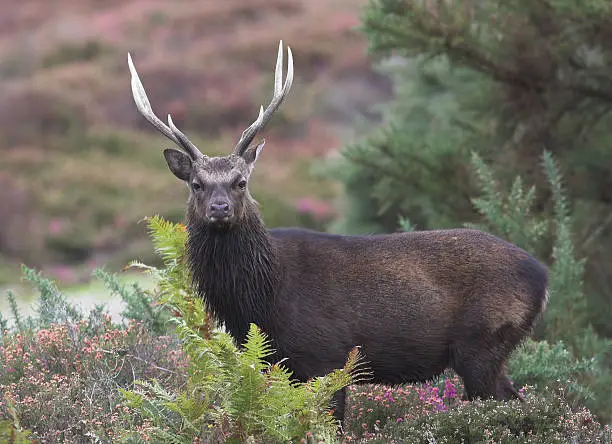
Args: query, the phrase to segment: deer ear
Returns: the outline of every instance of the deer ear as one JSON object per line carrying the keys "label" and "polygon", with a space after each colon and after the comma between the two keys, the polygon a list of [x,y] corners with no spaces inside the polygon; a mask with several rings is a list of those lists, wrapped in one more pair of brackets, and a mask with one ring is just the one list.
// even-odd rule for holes
{"label": "deer ear", "polygon": [[190,178],[192,170],[192,162],[190,158],[184,153],[178,150],[169,148],[163,151],[163,153],[170,171],[178,178],[187,182]]}
{"label": "deer ear", "polygon": [[242,155],[243,158],[247,164],[254,164],[258,157],[265,144],[265,138],[262,142],[255,146],[252,146],[246,149]]}

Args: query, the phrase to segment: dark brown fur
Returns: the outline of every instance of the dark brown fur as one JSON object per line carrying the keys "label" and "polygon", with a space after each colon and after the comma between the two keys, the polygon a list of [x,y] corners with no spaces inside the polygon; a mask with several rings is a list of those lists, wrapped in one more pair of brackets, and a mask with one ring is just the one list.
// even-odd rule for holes
{"label": "dark brown fur", "polygon": [[[289,358],[285,363],[301,381],[342,367],[350,350],[360,345],[373,373],[374,383],[395,384],[429,380],[450,366],[463,378],[469,398],[494,396],[500,400],[518,396],[503,369],[504,362],[516,345],[528,334],[544,307],[548,274],[544,266],[520,248],[480,231],[463,229],[370,236],[339,236],[295,228],[266,230],[253,201],[247,200],[244,217],[232,225],[220,227],[206,222],[191,203],[188,212],[188,252],[190,265],[198,291],[239,344],[243,342],[250,322],[254,322],[273,339],[278,358]],[[338,396],[337,416],[342,419],[344,399]]]}

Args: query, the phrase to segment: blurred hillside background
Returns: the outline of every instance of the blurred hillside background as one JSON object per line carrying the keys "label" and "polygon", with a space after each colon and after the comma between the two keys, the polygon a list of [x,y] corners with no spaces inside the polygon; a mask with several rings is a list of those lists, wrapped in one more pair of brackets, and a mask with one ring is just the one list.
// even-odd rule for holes
{"label": "blurred hillside background", "polygon": [[88,281],[95,266],[119,271],[130,259],[153,260],[142,218],[156,213],[176,221],[182,220],[187,191],[168,171],[161,151],[168,143],[138,114],[131,95],[127,58],[130,51],[157,115],[171,113],[175,122],[208,154],[229,154],[243,129],[255,118],[259,105],[270,101],[278,40],[282,39],[294,50],[296,76],[291,96],[266,129],[266,153],[259,164],[252,187],[269,226],[303,225],[320,227],[335,214],[331,201],[341,189],[332,180],[312,179],[311,160],[319,160],[338,149],[360,119],[376,118],[371,106],[392,96],[389,78],[374,71],[366,51],[366,37],[356,29],[363,1],[230,0],[176,1],[137,0],[133,1],[6,2],[0,25],[0,286],[14,286],[19,283],[19,263],[36,267],[65,285]]}

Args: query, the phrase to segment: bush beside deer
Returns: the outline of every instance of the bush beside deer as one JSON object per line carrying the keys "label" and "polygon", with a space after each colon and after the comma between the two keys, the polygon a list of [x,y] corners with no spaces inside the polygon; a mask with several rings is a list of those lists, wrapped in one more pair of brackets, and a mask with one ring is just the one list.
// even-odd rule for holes
{"label": "bush beside deer", "polygon": [[[188,234],[187,254],[194,285],[208,307],[239,344],[244,341],[250,323],[255,323],[272,339],[278,359],[286,358],[285,364],[301,382],[342,367],[351,348],[360,346],[376,383],[393,384],[427,381],[451,367],[464,381],[468,399],[492,397],[501,400],[521,397],[506,375],[504,361],[529,333],[546,307],[548,273],[544,265],[518,247],[484,232],[468,229],[437,230],[364,236],[343,236],[297,228],[267,229],[247,185],[265,142],[251,144],[287,96],[293,83],[293,56],[289,47],[286,81],[282,83],[283,47],[279,42],[273,97],[265,111],[262,106],[256,120],[244,131],[230,156],[210,157],[202,153],[174,124],[170,116],[166,125],[153,112],[130,55],[128,59],[133,96],[140,114],[182,150],[167,149],[163,152],[170,171],[190,188],[186,214]],[[344,415],[344,393],[337,394],[335,416],[341,420]]]}

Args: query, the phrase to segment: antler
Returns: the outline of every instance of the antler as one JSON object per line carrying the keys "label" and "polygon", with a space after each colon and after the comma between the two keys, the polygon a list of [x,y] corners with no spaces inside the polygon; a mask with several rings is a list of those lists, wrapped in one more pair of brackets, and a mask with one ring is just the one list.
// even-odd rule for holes
{"label": "antler", "polygon": [[131,86],[134,100],[139,111],[157,130],[177,144],[180,147],[194,160],[205,157],[191,141],[174,124],[169,113],[168,116],[168,126],[164,123],[154,114],[144,88],[133,63],[130,55],[128,52],[128,63],[131,75]]}
{"label": "antler", "polygon": [[292,85],[293,79],[293,59],[290,47],[287,47],[288,59],[287,76],[283,87],[282,82],[283,48],[281,39],[279,46],[275,72],[274,93],[271,101],[265,111],[261,105],[259,114],[257,118],[248,128],[244,130],[241,137],[234,150],[234,154],[242,155],[248,147],[256,135],[268,122],[274,113],[285,99]]}

